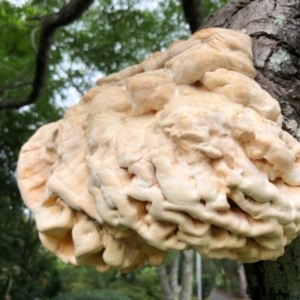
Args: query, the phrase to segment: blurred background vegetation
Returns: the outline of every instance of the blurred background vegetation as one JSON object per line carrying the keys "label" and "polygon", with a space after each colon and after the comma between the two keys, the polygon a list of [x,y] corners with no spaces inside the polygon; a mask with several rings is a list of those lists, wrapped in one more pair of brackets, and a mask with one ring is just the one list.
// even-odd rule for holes
{"label": "blurred background vegetation", "polygon": [[[51,48],[46,84],[37,103],[17,109],[0,109],[0,300],[4,299],[21,300],[25,299],[86,300],[99,299],[120,300],[159,300],[164,298],[157,270],[155,267],[146,266],[135,272],[127,274],[112,271],[102,274],[88,266],[77,267],[64,264],[41,246],[32,216],[22,202],[15,180],[15,172],[19,149],[38,127],[61,118],[66,107],[76,103],[82,94],[93,85],[96,79],[141,61],[150,53],[164,49],[174,40],[189,38],[191,29],[186,21],[181,0],[159,0],[155,1],[137,0],[96,0],[80,19],[56,32]],[[20,99],[30,93],[40,32],[41,22],[44,16],[60,10],[65,1],[59,0],[5,1],[1,0],[0,8],[0,102],[4,99]],[[239,286],[238,263],[226,260],[214,260],[202,259],[203,293],[207,296],[213,288],[225,291],[235,295],[239,295]],[[180,283],[183,258],[181,253],[170,253],[165,266],[168,276],[176,261],[178,274],[177,279]],[[206,16],[228,1],[202,0],[202,6]],[[193,295],[196,300],[196,280],[194,276],[193,283]]]}

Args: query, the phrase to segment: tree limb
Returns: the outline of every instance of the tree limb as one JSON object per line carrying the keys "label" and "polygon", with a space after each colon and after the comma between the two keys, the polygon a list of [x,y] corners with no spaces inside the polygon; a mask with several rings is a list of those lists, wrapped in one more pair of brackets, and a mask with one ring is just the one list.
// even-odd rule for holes
{"label": "tree limb", "polygon": [[13,100],[8,99],[0,101],[0,110],[5,109],[17,109],[23,106],[31,104],[37,102],[40,96],[42,90],[45,84],[48,67],[49,59],[49,53],[50,47],[52,43],[53,37],[57,29],[70,24],[80,17],[89,7],[92,4],[93,0],[71,0],[69,3],[62,7],[60,11],[56,13],[51,14],[44,17],[41,26],[41,31],[37,55],[36,57],[35,70],[34,78],[32,84],[32,89],[30,93],[27,97],[23,99]]}
{"label": "tree limb", "polygon": [[29,82],[22,82],[20,83],[13,84],[2,86],[0,86],[0,90],[16,89],[21,88],[25,86],[31,85],[33,83]]}
{"label": "tree limb", "polygon": [[191,33],[193,33],[199,29],[203,22],[205,17],[204,9],[202,4],[202,0],[182,0],[182,5],[186,20],[190,27]]}

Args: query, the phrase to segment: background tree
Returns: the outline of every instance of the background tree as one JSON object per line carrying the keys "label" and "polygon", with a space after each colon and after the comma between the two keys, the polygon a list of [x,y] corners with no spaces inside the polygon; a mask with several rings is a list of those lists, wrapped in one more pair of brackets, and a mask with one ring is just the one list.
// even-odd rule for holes
{"label": "background tree", "polygon": [[190,250],[184,250],[182,253],[178,252],[171,252],[168,257],[166,263],[159,267],[157,269],[158,274],[165,300],[190,300],[192,296],[193,289],[193,285],[194,263],[195,262],[194,255],[194,251]]}

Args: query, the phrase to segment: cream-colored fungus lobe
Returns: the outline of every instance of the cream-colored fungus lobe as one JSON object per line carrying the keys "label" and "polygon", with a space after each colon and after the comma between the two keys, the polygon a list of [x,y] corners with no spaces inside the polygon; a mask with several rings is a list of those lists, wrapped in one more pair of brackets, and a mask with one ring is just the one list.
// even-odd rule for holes
{"label": "cream-colored fungus lobe", "polygon": [[284,248],[300,233],[300,144],[281,128],[282,117],[278,103],[254,81],[256,73],[252,65],[251,37],[231,30],[212,28],[199,31],[188,40],[175,42],[164,52],[155,53],[143,62],[97,81],[97,86],[93,88],[74,106],[68,109],[63,119],[41,127],[22,148],[18,165],[18,182],[24,201],[34,215],[43,245],[66,262],[95,265],[100,272],[113,268],[122,271],[132,271],[147,262],[153,265],[161,264],[169,250],[195,249],[205,256],[215,258],[229,258],[245,262],[274,259],[283,254]]}

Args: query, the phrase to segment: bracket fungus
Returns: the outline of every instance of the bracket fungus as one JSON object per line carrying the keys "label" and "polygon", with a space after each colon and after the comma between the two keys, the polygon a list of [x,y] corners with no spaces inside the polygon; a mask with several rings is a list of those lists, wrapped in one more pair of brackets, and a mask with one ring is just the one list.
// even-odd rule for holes
{"label": "bracket fungus", "polygon": [[206,257],[235,259],[244,262],[275,259],[284,253],[284,248],[300,233],[300,144],[289,134],[281,129],[282,117],[279,104],[253,80],[257,73],[252,65],[251,40],[249,36],[230,30],[211,28],[197,32],[186,41],[175,42],[166,51],[156,53],[139,64],[98,80],[97,85],[85,94],[77,104],[68,109],[63,119],[40,128],[23,147],[20,153],[17,172],[18,182],[24,201],[34,215],[40,238],[44,246],[68,263],[95,265],[100,272],[112,268],[126,272],[136,269],[147,261],[152,265],[162,264],[169,250],[194,249]]}

